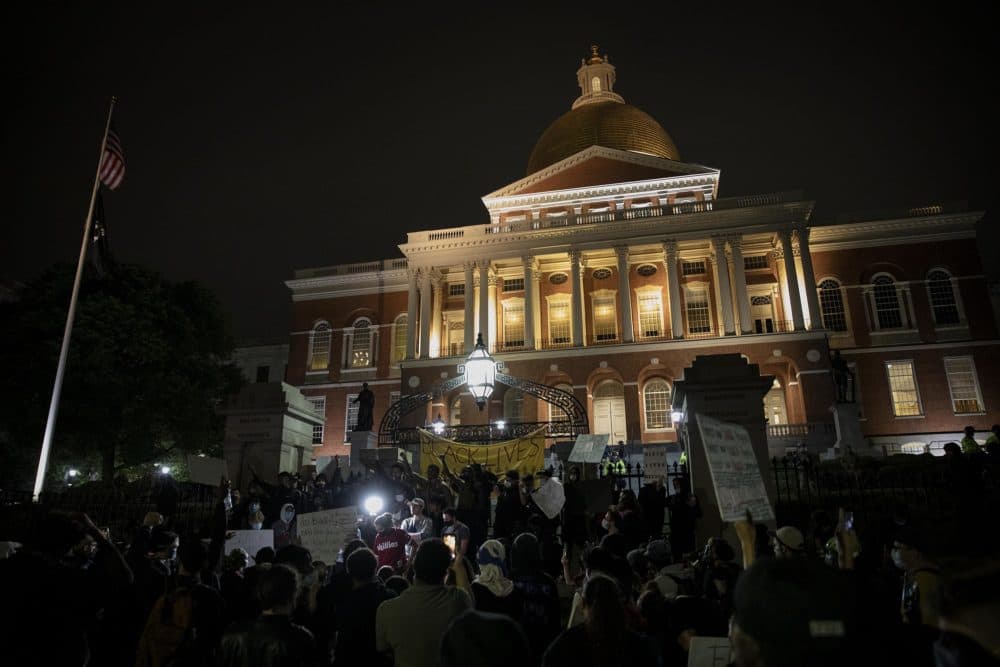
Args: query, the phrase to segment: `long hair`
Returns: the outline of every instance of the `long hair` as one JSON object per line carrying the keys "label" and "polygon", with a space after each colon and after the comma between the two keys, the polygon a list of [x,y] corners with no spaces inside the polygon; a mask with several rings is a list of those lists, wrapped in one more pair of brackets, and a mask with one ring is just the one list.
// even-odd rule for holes
{"label": "long hair", "polygon": [[611,578],[602,574],[592,573],[583,589],[583,604],[586,630],[591,649],[595,652],[595,664],[605,665],[618,664],[621,658],[621,645],[626,632],[625,611],[622,599],[622,593],[617,583]]}

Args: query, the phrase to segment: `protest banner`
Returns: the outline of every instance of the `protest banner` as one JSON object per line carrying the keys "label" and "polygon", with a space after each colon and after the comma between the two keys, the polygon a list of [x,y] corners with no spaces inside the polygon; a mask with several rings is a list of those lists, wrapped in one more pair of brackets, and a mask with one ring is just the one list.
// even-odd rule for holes
{"label": "protest banner", "polygon": [[297,536],[302,546],[309,549],[314,560],[320,560],[328,564],[334,563],[340,550],[352,539],[357,538],[357,508],[352,506],[330,510],[300,514],[297,518]]}
{"label": "protest banner", "polygon": [[695,417],[703,445],[714,488],[722,521],[739,521],[745,519],[746,511],[750,509],[754,521],[774,520],[775,516],[769,500],[758,463],[748,432],[743,426],[724,422],[699,414]]}
{"label": "protest banner", "polygon": [[219,486],[222,477],[229,478],[225,459],[207,457],[203,457],[195,455],[188,455],[187,460],[188,472],[190,481],[215,487]]}
{"label": "protest banner", "polygon": [[667,449],[666,445],[647,445],[643,447],[643,469],[645,481],[648,482],[658,478],[662,478],[666,481],[668,470]]}
{"label": "protest banner", "polygon": [[420,446],[420,473],[426,475],[428,466],[433,464],[441,467],[443,462],[456,474],[466,466],[476,463],[500,477],[507,471],[513,469],[518,470],[521,475],[529,474],[533,475],[545,466],[545,426],[528,435],[500,443],[488,445],[465,444],[439,437],[423,429],[419,429],[421,441]]}
{"label": "protest banner", "polygon": [[274,537],[272,529],[263,529],[261,530],[239,530],[227,532],[227,538],[225,544],[225,553],[229,554],[233,548],[243,548],[249,555],[253,559],[259,550],[265,547],[274,548]]}
{"label": "protest banner", "polygon": [[568,458],[568,462],[579,463],[600,463],[603,457],[610,439],[610,434],[579,434]]}

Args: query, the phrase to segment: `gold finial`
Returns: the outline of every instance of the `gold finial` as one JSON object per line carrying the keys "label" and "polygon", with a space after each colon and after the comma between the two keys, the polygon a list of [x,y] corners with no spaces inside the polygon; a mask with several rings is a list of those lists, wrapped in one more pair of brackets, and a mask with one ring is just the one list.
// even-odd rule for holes
{"label": "gold finial", "polygon": [[589,64],[597,64],[603,62],[603,61],[599,54],[599,47],[596,45],[591,45],[591,55],[587,62]]}

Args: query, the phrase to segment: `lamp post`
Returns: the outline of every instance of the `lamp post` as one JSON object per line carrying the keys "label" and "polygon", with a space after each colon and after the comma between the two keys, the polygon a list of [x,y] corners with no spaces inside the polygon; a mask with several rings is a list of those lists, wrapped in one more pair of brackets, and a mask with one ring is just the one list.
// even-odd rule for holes
{"label": "lamp post", "polygon": [[436,418],[431,424],[434,432],[439,435],[442,434],[445,428],[445,424],[441,417],[440,412]]}
{"label": "lamp post", "polygon": [[463,370],[466,384],[475,399],[478,409],[482,410],[493,391],[495,383],[497,368],[497,363],[490,355],[483,342],[482,333],[478,334],[476,345],[464,364]]}

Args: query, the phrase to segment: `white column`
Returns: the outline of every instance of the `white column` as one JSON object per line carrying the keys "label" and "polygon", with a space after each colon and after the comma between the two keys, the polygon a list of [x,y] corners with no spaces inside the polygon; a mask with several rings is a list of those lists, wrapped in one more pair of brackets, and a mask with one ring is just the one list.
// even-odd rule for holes
{"label": "white column", "polygon": [[420,324],[419,357],[424,359],[429,358],[431,326],[432,316],[431,312],[432,302],[431,279],[430,270],[426,269],[421,272],[420,289]]}
{"label": "white column", "polygon": [[742,248],[742,237],[737,235],[729,238],[733,264],[733,273],[740,328],[741,333],[748,334],[754,332],[751,319],[750,306]]}
{"label": "white column", "polygon": [[489,279],[489,260],[480,260],[477,264],[479,268],[479,318],[477,336],[481,335],[483,339],[483,343],[489,348],[489,304],[487,287]]}
{"label": "white column", "polygon": [[464,267],[464,339],[465,355],[470,354],[475,344],[474,300],[473,272],[474,266],[474,262],[465,262]]}
{"label": "white column", "polygon": [[441,349],[448,332],[442,329],[443,282],[440,276],[434,276],[432,279],[432,294],[433,296],[432,307],[430,345],[428,350],[430,358],[437,358],[441,356]]}
{"label": "white column", "polygon": [[535,330],[534,325],[536,305],[534,288],[534,257],[529,255],[522,258],[524,274],[524,290],[525,304],[523,317],[524,335],[524,348],[530,350],[535,348]]}
{"label": "white column", "polygon": [[575,249],[569,251],[571,266],[570,276],[572,291],[572,341],[574,347],[583,347],[585,338],[584,331],[583,302],[581,252]]}
{"label": "white column", "polygon": [[672,333],[673,338],[680,339],[684,337],[680,288],[680,280],[678,264],[678,249],[676,241],[669,240],[663,242],[664,260],[666,267],[668,286],[668,306],[670,314]]}
{"label": "white column", "polygon": [[542,307],[540,295],[540,291],[541,271],[536,269],[533,273],[533,280],[530,288],[534,296],[534,301],[535,305],[533,322],[531,324],[537,347],[538,341],[542,340],[541,329],[541,311]]}
{"label": "white column", "polygon": [[406,354],[406,359],[414,359],[417,355],[417,330],[418,286],[417,288],[419,272],[417,268],[408,268],[408,290],[407,313]]}
{"label": "white column", "polygon": [[711,239],[713,245],[716,285],[716,291],[721,303],[723,323],[723,330],[725,335],[735,335],[735,327],[732,295],[730,287],[729,269],[725,251],[725,239],[721,237],[715,237]]}
{"label": "white column", "polygon": [[781,243],[785,270],[785,277],[791,308],[794,330],[799,331],[805,328],[800,294],[790,234],[790,230],[779,230],[778,235]]}
{"label": "white column", "polygon": [[498,327],[497,323],[498,301],[498,288],[497,286],[499,278],[494,272],[488,279],[488,328],[489,336],[487,344],[488,349],[495,349],[498,339]]}
{"label": "white column", "polygon": [[614,250],[617,256],[619,298],[621,302],[622,322],[623,335],[621,339],[625,342],[634,342],[634,330],[632,314],[632,305],[629,275],[629,250],[627,246],[615,246]]}
{"label": "white column", "polygon": [[809,236],[810,230],[806,228],[800,228],[797,233],[804,284],[804,289],[806,293],[806,301],[810,318],[810,329],[817,329],[822,328],[822,321],[815,277],[809,246]]}

